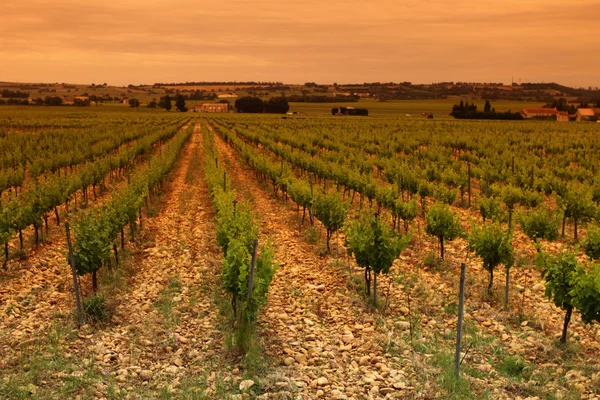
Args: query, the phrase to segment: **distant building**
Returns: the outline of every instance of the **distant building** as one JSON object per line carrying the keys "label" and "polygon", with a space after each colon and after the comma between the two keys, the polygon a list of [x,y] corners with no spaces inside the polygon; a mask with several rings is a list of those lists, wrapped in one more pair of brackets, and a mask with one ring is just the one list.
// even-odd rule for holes
{"label": "distant building", "polygon": [[595,114],[594,109],[590,108],[579,108],[576,113],[576,121],[580,122],[585,121],[589,121],[593,122],[598,120],[598,116]]}
{"label": "distant building", "polygon": [[229,111],[229,104],[227,103],[205,103],[203,104],[194,106],[192,111],[195,112],[220,113],[228,113]]}
{"label": "distant building", "polygon": [[555,108],[525,108],[520,112],[524,119],[542,119],[557,120],[560,112]]}
{"label": "distant building", "polygon": [[225,94],[220,94],[216,97],[221,98],[238,98],[238,95],[234,93],[227,93]]}
{"label": "distant building", "polygon": [[568,112],[559,112],[557,116],[557,121],[560,122],[569,122],[569,116]]}

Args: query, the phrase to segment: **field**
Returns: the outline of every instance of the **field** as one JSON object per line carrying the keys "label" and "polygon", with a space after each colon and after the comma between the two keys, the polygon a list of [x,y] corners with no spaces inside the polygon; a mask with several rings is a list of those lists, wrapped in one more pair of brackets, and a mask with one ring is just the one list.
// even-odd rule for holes
{"label": "field", "polygon": [[[600,397],[600,269],[595,262],[600,255],[599,124],[536,122],[457,121],[447,118],[450,100],[365,103],[371,117],[331,117],[331,104],[290,104],[298,116],[181,113],[107,106],[88,108],[0,107],[0,237],[7,260],[0,268],[0,398],[213,399],[381,399],[385,398],[522,399],[591,399]],[[466,264],[464,322],[462,333],[460,379],[456,381],[454,363],[459,308],[460,264]],[[516,109],[535,104],[498,102],[496,109]],[[76,288],[82,296],[82,327],[78,327]],[[570,316],[566,337],[562,338],[565,315]],[[69,262],[73,259],[78,278],[74,281]],[[423,118],[420,112],[434,112],[434,120]]]}

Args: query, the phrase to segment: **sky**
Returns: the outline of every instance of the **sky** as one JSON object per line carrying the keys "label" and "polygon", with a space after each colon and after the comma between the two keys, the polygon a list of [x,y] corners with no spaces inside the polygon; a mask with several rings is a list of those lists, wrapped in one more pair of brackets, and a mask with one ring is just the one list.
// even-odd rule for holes
{"label": "sky", "polygon": [[574,0],[480,0],[476,1],[354,0],[305,1],[243,0],[212,1],[130,0],[0,0],[0,81],[39,82],[106,83],[110,85],[149,84],[158,82],[213,81],[279,81],[291,84],[309,82],[325,83],[400,82],[426,83],[443,81],[498,82],[552,82],[581,87],[600,86],[600,1]]}

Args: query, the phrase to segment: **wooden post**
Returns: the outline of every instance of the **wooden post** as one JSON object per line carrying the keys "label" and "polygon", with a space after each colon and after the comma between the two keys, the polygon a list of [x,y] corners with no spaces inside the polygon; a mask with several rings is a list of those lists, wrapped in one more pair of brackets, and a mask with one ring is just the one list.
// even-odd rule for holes
{"label": "wooden post", "polygon": [[82,311],[81,302],[78,283],[74,257],[73,252],[72,244],[70,234],[70,227],[69,222],[66,222],[65,225],[67,242],[68,246],[70,265],[73,278],[74,289],[76,298],[77,313],[78,321],[78,328],[80,328],[83,323]]}
{"label": "wooden post", "polygon": [[459,297],[458,316],[457,327],[456,349],[455,358],[455,377],[458,381],[460,377],[459,367],[460,369],[461,355],[461,344],[463,323],[464,309],[464,292],[465,276],[466,264],[461,262],[461,272],[460,276]]}
{"label": "wooden post", "polygon": [[219,158],[215,157],[215,165],[218,170],[218,159]]}
{"label": "wooden post", "polygon": [[258,241],[256,238],[253,243],[253,249],[252,253],[251,266],[249,276],[248,291],[247,298],[250,299],[251,297],[254,284],[254,275],[256,263],[257,253]]}
{"label": "wooden post", "polygon": [[234,199],[233,202],[233,213],[234,217],[236,216],[237,204],[237,200]]}
{"label": "wooden post", "polygon": [[534,185],[534,166],[532,166],[531,169],[531,181],[530,186],[531,184],[531,189],[533,189]]}

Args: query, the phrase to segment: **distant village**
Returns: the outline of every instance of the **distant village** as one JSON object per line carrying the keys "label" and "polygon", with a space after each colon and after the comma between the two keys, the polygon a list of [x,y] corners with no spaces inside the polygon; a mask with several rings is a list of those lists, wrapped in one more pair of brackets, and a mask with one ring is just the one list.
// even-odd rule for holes
{"label": "distant village", "polygon": [[522,110],[518,111],[524,119],[553,120],[560,122],[567,122],[571,121],[584,122],[600,122],[600,108],[578,108],[575,113],[569,113],[565,111],[560,111],[555,108],[525,108]]}

